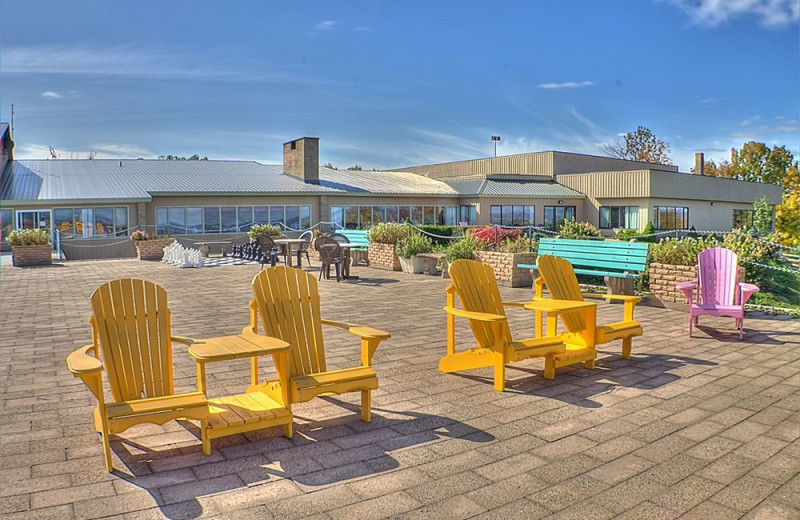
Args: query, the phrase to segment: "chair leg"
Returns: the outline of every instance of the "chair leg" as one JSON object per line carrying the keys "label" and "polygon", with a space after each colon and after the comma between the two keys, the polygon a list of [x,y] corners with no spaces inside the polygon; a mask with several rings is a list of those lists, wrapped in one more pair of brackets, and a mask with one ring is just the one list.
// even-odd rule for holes
{"label": "chair leg", "polygon": [[371,390],[361,390],[361,418],[363,422],[371,422]]}
{"label": "chair leg", "polygon": [[495,360],[494,377],[494,389],[500,392],[504,392],[505,388],[505,365],[504,360],[502,355],[497,355],[497,359]]}
{"label": "chair leg", "polygon": [[623,359],[629,359],[631,354],[632,344],[632,337],[627,337],[622,340],[622,355]]}
{"label": "chair leg", "polygon": [[293,423],[289,423],[283,426],[284,437],[291,439],[293,436]]}
{"label": "chair leg", "polygon": [[311,267],[310,257],[308,252],[306,249],[305,254],[307,261],[308,266]]}
{"label": "chair leg", "polygon": [[544,378],[550,380],[555,380],[555,369],[556,371],[555,362],[555,354],[550,354],[545,357],[545,361]]}
{"label": "chair leg", "polygon": [[103,447],[105,463],[107,471],[111,472],[113,469],[113,465],[112,452],[110,446],[110,439],[108,419],[106,417],[102,417],[100,423],[101,421],[101,431],[99,432],[102,438]]}
{"label": "chair leg", "polygon": [[740,318],[742,319],[737,319],[738,326],[739,330],[739,340],[742,340],[743,338],[743,324],[744,318]]}
{"label": "chair leg", "polygon": [[689,314],[689,321],[688,334],[690,339],[692,336],[693,329],[693,325],[695,322],[695,317],[692,316],[692,314]]}
{"label": "chair leg", "polygon": [[336,261],[334,265],[335,265],[336,278],[337,282],[340,282],[341,280],[341,275],[340,271],[341,267],[340,266],[340,262]]}
{"label": "chair leg", "polygon": [[202,450],[205,455],[211,455],[211,445],[209,435],[209,429],[208,420],[202,420],[201,423],[201,430]]}

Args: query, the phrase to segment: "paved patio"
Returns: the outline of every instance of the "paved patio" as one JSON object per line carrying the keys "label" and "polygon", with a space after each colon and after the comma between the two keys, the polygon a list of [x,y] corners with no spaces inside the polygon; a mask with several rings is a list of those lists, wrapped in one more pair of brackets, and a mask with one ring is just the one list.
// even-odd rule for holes
{"label": "paved patio", "polygon": [[[359,282],[321,281],[324,316],[387,329],[394,337],[380,346],[373,361],[382,385],[374,394],[373,423],[360,422],[355,397],[318,399],[294,407],[297,435],[290,441],[277,429],[213,441],[211,457],[202,455],[195,425],[188,423],[135,427],[114,441],[116,473],[107,474],[90,415],[95,402],[89,391],[65,369],[64,357],[75,348],[90,342],[89,295],[102,282],[121,277],[141,277],[164,285],[169,291],[175,334],[196,337],[236,334],[247,324],[251,282],[258,265],[183,270],[160,263],[128,260],[66,263],[59,266],[21,269],[3,266],[0,273],[0,513],[3,518],[300,518],[455,518],[800,519],[800,341],[797,319],[749,314],[744,341],[737,341],[732,320],[704,318],[694,340],[686,338],[686,314],[641,305],[636,311],[646,334],[634,340],[633,359],[621,360],[618,345],[603,346],[596,370],[560,369],[555,382],[542,379],[542,360],[530,360],[507,370],[508,391],[494,392],[488,369],[453,376],[438,373],[437,362],[445,350],[444,279],[358,268]],[[213,396],[236,392],[248,384],[247,362],[210,364],[209,385]],[[330,367],[341,368],[358,361],[358,341],[332,328],[326,331]],[[194,364],[178,345],[174,348],[178,391],[195,388]],[[532,315],[512,308],[510,321],[516,338],[533,334]],[[599,320],[613,320],[623,311],[619,305],[600,305]],[[507,299],[526,299],[530,289],[501,289]],[[465,346],[472,341],[467,324],[461,321],[458,336]]]}

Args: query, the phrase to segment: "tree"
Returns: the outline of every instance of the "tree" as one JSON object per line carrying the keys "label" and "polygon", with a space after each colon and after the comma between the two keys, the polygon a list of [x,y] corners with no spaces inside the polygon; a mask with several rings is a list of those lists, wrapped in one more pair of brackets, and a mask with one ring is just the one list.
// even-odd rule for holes
{"label": "tree", "polygon": [[359,165],[354,165],[347,168],[348,171],[361,171],[363,170],[361,166]]}
{"label": "tree", "polygon": [[763,235],[767,235],[772,231],[773,215],[773,208],[766,196],[764,196],[754,201],[754,211],[753,226],[758,234]]}
{"label": "tree", "polygon": [[776,233],[778,237],[779,242],[785,245],[793,247],[800,247],[800,173],[798,173],[798,165],[795,163],[787,169],[783,179],[783,185],[784,191],[781,205],[776,207],[775,222]]}
{"label": "tree", "polygon": [[639,125],[635,131],[626,133],[623,137],[624,140],[611,143],[602,146],[601,151],[611,157],[629,160],[640,161],[661,164],[672,164],[671,160],[668,154],[670,150],[669,144],[659,139],[647,128]]}
{"label": "tree", "polygon": [[782,184],[783,177],[792,163],[793,158],[791,153],[783,146],[776,146],[770,149],[763,143],[751,141],[744,144],[738,152],[735,148],[731,150],[731,168],[730,177],[745,181],[760,182],[775,184]]}
{"label": "tree", "polygon": [[[728,178],[731,177],[731,163],[726,160],[722,160],[718,166],[713,160],[709,160],[704,163],[704,170],[703,174],[707,176],[724,177]],[[691,170],[694,172],[694,169]]]}
{"label": "tree", "polygon": [[325,164],[324,163],[323,167],[335,170],[338,169],[330,162],[329,162]]}
{"label": "tree", "polygon": [[163,160],[192,160],[209,161],[208,157],[201,157],[196,154],[189,157],[183,157],[172,155],[162,155],[157,158]]}

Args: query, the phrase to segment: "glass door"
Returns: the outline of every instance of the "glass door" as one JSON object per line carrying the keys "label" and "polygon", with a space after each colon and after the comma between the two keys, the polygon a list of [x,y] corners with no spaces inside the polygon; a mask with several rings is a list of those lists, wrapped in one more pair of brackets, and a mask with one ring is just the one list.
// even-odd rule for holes
{"label": "glass door", "polygon": [[[16,210],[17,224],[17,229],[44,229],[50,233],[53,237],[51,210]],[[55,238],[50,241],[55,244]]]}

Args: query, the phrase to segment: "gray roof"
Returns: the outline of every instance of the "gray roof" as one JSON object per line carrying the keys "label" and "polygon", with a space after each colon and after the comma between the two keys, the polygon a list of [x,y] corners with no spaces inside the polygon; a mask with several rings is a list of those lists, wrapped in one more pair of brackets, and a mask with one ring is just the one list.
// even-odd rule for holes
{"label": "gray roof", "polygon": [[463,181],[452,181],[447,183],[461,195],[473,195],[518,197],[557,198],[585,198],[584,194],[572,189],[553,182],[506,180],[478,179]]}
{"label": "gray roof", "polygon": [[394,194],[423,195],[451,195],[456,196],[457,192],[446,183],[428,178],[417,174],[408,172],[335,170],[323,167],[320,170],[320,186],[338,189],[353,193]]}
{"label": "gray roof", "polygon": [[35,200],[106,200],[149,201],[153,195],[253,194],[268,193],[335,193],[339,190],[304,183],[284,174],[280,165],[263,165],[255,162],[235,161],[116,160],[22,160],[11,163],[3,174],[0,190],[0,200],[30,201]]}

